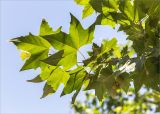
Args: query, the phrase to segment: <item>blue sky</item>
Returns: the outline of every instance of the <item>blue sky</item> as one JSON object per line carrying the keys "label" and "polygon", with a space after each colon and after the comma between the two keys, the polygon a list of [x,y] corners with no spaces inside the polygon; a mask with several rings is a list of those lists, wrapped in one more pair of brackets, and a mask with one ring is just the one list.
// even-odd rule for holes
{"label": "blue sky", "polygon": [[[56,93],[43,99],[40,99],[43,90],[44,83],[39,84],[27,83],[26,80],[30,79],[37,75],[38,71],[31,70],[29,71],[19,72],[20,69],[24,62],[19,57],[20,53],[13,44],[9,43],[9,39],[14,38],[20,36],[26,35],[30,32],[34,34],[38,34],[40,25],[42,18],[45,18],[54,29],[55,29],[62,25],[62,31],[68,32],[70,19],[70,12],[80,20],[84,28],[86,28],[94,22],[96,18],[97,14],[94,14],[86,19],[82,20],[81,16],[83,7],[76,5],[73,0],[43,0],[45,1],[39,0],[28,1],[22,0],[23,1],[17,0],[1,0],[0,7],[0,38],[1,42],[0,47],[0,66],[1,64],[0,73],[0,84],[1,96],[0,102],[1,106],[1,110],[0,110],[2,114],[45,114],[49,113],[56,114],[69,114],[73,113],[70,108],[71,95],[67,95],[61,98],[59,97],[61,92],[62,85]],[[120,44],[122,44],[125,40],[126,35],[122,32],[116,32],[116,28],[115,30],[107,26],[97,26],[94,36],[95,36],[94,42],[100,44],[103,38],[108,38],[117,37]],[[85,50],[90,49],[90,46],[81,48],[82,52],[85,52]],[[85,99],[82,92],[78,97],[78,99]],[[79,59],[82,58],[78,55]]]}

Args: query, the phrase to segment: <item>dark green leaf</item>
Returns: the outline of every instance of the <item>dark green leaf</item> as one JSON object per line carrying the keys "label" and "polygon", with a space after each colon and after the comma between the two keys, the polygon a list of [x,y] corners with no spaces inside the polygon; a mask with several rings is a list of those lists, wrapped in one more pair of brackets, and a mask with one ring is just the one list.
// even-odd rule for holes
{"label": "dark green leaf", "polygon": [[41,79],[40,75],[39,75],[34,78],[30,80],[26,80],[29,82],[37,83],[45,81]]}
{"label": "dark green leaf", "polygon": [[41,99],[49,95],[50,94],[54,93],[55,92],[51,86],[46,83],[43,89],[43,94],[41,98]]}
{"label": "dark green leaf", "polygon": [[50,65],[57,66],[59,62],[63,57],[64,50],[60,50],[62,51],[59,51],[56,53],[43,60],[42,61]]}
{"label": "dark green leaf", "polygon": [[84,77],[86,76],[86,72],[83,67],[77,67],[76,69],[70,72],[70,77],[66,85],[63,90],[62,95],[68,94],[73,92],[74,90],[79,91],[77,90],[81,89],[82,86],[84,82]]}

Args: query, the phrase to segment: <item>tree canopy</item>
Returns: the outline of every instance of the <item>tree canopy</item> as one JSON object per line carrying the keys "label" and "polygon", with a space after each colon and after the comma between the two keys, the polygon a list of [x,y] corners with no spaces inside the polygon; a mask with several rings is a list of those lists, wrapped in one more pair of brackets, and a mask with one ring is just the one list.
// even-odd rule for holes
{"label": "tree canopy", "polygon": [[[87,91],[92,89],[95,90],[95,94],[99,100],[102,100],[106,95],[115,96],[118,89],[127,93],[129,88],[134,85],[134,92],[137,93],[143,85],[147,88],[160,92],[160,0],[74,0],[79,5],[84,6],[82,18],[86,18],[95,12],[98,15],[94,23],[86,29],[84,29],[78,19],[70,13],[71,20],[70,23],[69,33],[63,32],[60,26],[57,30],[53,30],[45,19],[42,20],[40,27],[39,34],[34,36],[31,32],[27,35],[11,39],[10,41],[16,45],[18,49],[22,51],[21,57],[25,62],[21,69],[21,71],[40,68],[40,74],[33,79],[27,81],[37,83],[45,81],[46,83],[43,89],[43,93],[42,98],[43,98],[50,94],[55,92],[62,83],[64,86],[61,96],[75,92],[72,98],[72,104],[81,90]],[[110,40],[104,39],[100,46],[93,42],[95,29],[96,25],[107,25],[113,28],[118,25],[119,25],[118,31],[124,31],[127,36],[127,40],[131,42],[131,44],[119,45],[116,38]],[[89,57],[87,59],[79,50],[81,47],[88,44],[92,44],[92,51],[87,51]],[[85,58],[81,61],[77,61],[77,53],[79,53]],[[50,52],[54,49],[54,53]]]}

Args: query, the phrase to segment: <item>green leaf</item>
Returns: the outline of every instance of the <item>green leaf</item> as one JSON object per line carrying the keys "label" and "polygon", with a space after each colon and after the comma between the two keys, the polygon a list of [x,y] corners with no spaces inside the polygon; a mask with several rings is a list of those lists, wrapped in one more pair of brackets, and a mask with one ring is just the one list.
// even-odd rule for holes
{"label": "green leaf", "polygon": [[54,34],[43,36],[54,48],[58,50],[64,50],[64,54],[62,59],[60,60],[59,64],[65,67],[65,69],[68,69],[72,67],[76,64],[77,60],[77,52],[79,49],[81,47],[92,42],[93,38],[93,33],[95,25],[94,24],[89,27],[88,29],[84,29],[78,20],[71,14],[70,30],[69,34],[63,33],[65,32],[60,32],[56,34]]}
{"label": "green leaf", "polygon": [[83,10],[82,17],[83,19],[91,15],[92,13],[93,15],[94,10],[90,4],[86,4],[88,5],[85,5]]}
{"label": "green leaf", "polygon": [[[117,23],[115,24],[120,24],[121,25],[120,27],[119,30],[121,27],[128,26],[131,24],[130,21],[129,19],[128,21],[128,17],[122,13],[112,12],[110,12],[109,15],[110,16],[112,17],[113,22]],[[108,14],[107,13],[107,15],[108,15]],[[123,30],[124,30],[124,29],[123,28]]]}
{"label": "green leaf", "polygon": [[46,84],[44,88],[44,93],[43,97],[47,96],[49,93],[53,93],[56,92],[56,91],[61,84],[63,84],[65,88],[65,86],[70,76],[68,73],[61,68],[57,66],[51,66],[45,65],[45,67],[41,68],[41,72],[40,76],[42,80],[46,80]]}
{"label": "green leaf", "polygon": [[64,86],[65,86],[69,78],[70,77],[68,73],[66,72],[61,68],[57,68],[52,71],[54,72],[51,72],[51,73],[47,80],[47,84],[51,86],[55,92],[57,90],[60,84],[64,84]]}
{"label": "green leaf", "polygon": [[97,12],[102,12],[102,0],[90,0],[90,2],[89,2],[94,10]]}
{"label": "green leaf", "polygon": [[32,54],[36,54],[44,51],[49,49],[50,45],[46,40],[39,36],[35,36],[30,33],[29,35],[16,38],[9,40],[12,42],[16,45],[18,49],[26,51],[31,53]]}
{"label": "green leaf", "polygon": [[127,93],[129,88],[131,79],[130,78],[128,73],[125,72],[121,74],[117,77],[117,82],[119,83],[120,87],[121,88]]}
{"label": "green leaf", "polygon": [[42,67],[41,66],[41,71],[40,76],[42,80],[47,80],[51,74],[57,67],[58,66],[50,66],[46,64]]}
{"label": "green leaf", "polygon": [[151,11],[153,13],[155,8],[156,9],[157,9],[156,6],[159,6],[160,2],[159,4],[159,0],[134,0],[134,4],[135,6],[138,11],[138,15],[140,19],[139,20],[144,18],[148,12],[148,15]]}
{"label": "green leaf", "polygon": [[85,45],[91,43],[93,39],[93,35],[94,31],[93,31],[95,26],[94,24],[89,27],[88,29],[84,29],[78,20],[71,14],[70,30],[70,33],[69,31],[71,38],[71,42],[72,40],[73,46],[77,49],[81,48],[80,47]]}
{"label": "green leaf", "polygon": [[135,93],[137,93],[141,88],[144,83],[145,75],[145,71],[144,70],[140,72],[137,72],[137,73],[133,75],[134,83]]}
{"label": "green leaf", "polygon": [[90,58],[89,58],[85,60],[83,60],[84,66],[86,66],[90,63],[94,62],[97,58],[98,56],[101,52],[101,46],[100,48],[97,44],[93,43],[92,48],[92,50],[94,51],[90,52]]}
{"label": "green leaf", "polygon": [[107,93],[111,95],[113,94],[112,88],[115,82],[115,79],[113,75],[112,76],[113,71],[109,68],[103,68],[100,72],[99,76],[97,80],[94,80],[90,81],[89,85],[88,85],[87,89],[95,89],[95,93],[99,100],[102,100],[103,96]]}
{"label": "green leaf", "polygon": [[[44,39],[43,37],[39,36],[35,36],[31,34],[28,35],[23,37],[21,37],[15,38],[10,41],[12,42],[16,45],[18,49],[26,51],[30,53],[31,55],[31,57],[26,61],[21,70],[21,71],[24,70],[31,69],[35,69],[44,65],[45,64],[40,61],[41,60],[42,60],[48,57],[48,54],[50,46],[51,46],[49,42]],[[60,32],[61,27],[56,31],[51,30],[53,29],[48,25],[48,21],[47,23],[43,18],[40,28],[40,35],[44,35],[53,34]]]}
{"label": "green leaf", "polygon": [[119,7],[120,6],[119,8],[120,10],[121,11],[127,16],[129,20],[134,20],[134,9],[133,5],[132,5],[130,0],[121,0]]}
{"label": "green leaf", "polygon": [[43,94],[41,98],[41,99],[55,92],[51,86],[46,83],[43,89]]}
{"label": "green leaf", "polygon": [[73,52],[69,54],[64,54],[63,58],[64,56],[64,58],[59,61],[58,65],[62,65],[64,69],[68,70],[69,69],[73,67],[77,62],[77,52]]}
{"label": "green leaf", "polygon": [[40,66],[44,64],[39,60],[41,60],[47,57],[48,56],[48,52],[50,47],[50,45],[46,40],[39,36],[35,36],[31,34],[28,35],[23,37],[21,37],[15,38],[10,41],[12,42],[16,45],[18,49],[26,51],[30,53],[31,55],[31,56],[25,63],[21,69],[21,71],[23,70],[34,69],[38,68]]}
{"label": "green leaf", "polygon": [[61,31],[61,27],[60,27],[55,31],[54,32],[50,26],[49,26],[48,22],[44,19],[43,18],[41,25],[40,26],[40,30],[39,35],[42,36],[46,35],[59,33]]}
{"label": "green leaf", "polygon": [[75,92],[72,98],[72,100],[71,104],[74,104],[77,97],[80,91],[81,90],[79,90]]}
{"label": "green leaf", "polygon": [[64,50],[60,50],[62,51],[58,51],[57,53],[53,54],[47,58],[43,60],[42,61],[50,65],[57,66],[59,62],[63,57]]}
{"label": "green leaf", "polygon": [[36,54],[32,54],[30,58],[27,60],[26,61],[24,65],[22,67],[20,71],[31,69],[35,69],[44,65],[46,63],[41,62],[41,60],[42,60],[47,57],[48,57],[48,50],[47,50],[45,51],[44,51],[40,53]]}
{"label": "green leaf", "polygon": [[38,76],[30,80],[26,80],[29,82],[37,83],[45,81],[41,79],[40,75],[38,75]]}
{"label": "green leaf", "polygon": [[84,5],[88,4],[89,2],[89,0],[74,0],[77,4]]}
{"label": "green leaf", "polygon": [[90,0],[75,0],[76,3],[80,5],[83,5],[84,7],[82,14],[82,17],[83,19],[87,17],[92,14],[93,14],[94,10],[90,4],[89,3]]}
{"label": "green leaf", "polygon": [[117,45],[117,39],[115,38],[110,39],[112,40],[103,40],[102,43],[102,52],[107,52],[111,50],[112,49],[114,49]]}
{"label": "green leaf", "polygon": [[133,71],[133,79],[135,91],[137,93],[140,89],[144,83],[144,79],[145,75],[144,77],[145,71],[143,70],[144,66],[144,60],[142,59],[136,59],[135,61],[136,65],[135,68],[136,68],[134,73]]}
{"label": "green leaf", "polygon": [[114,38],[110,39],[112,40],[103,40],[101,46],[102,47],[100,47],[94,43],[93,42],[92,49],[94,51],[90,52],[90,58],[87,59],[83,61],[84,65],[85,66],[89,66],[87,65],[92,66],[94,62],[95,66],[96,65],[103,63],[104,61],[107,62],[111,57],[112,56],[114,55],[115,57],[120,58],[121,56],[120,50],[118,45],[117,44],[117,40]]}
{"label": "green leaf", "polygon": [[62,94],[60,95],[63,95],[71,93],[75,90],[79,91],[77,90],[81,89],[82,86],[84,81],[84,77],[86,76],[86,70],[85,72],[83,67],[77,67],[77,68],[73,70],[69,73],[70,75],[70,77],[66,85],[63,90]]}
{"label": "green leaf", "polygon": [[118,10],[119,6],[119,0],[105,0],[107,1],[103,1],[103,5],[105,5],[101,8],[107,8],[108,12],[112,12],[115,11],[116,12]]}
{"label": "green leaf", "polygon": [[146,61],[142,62],[138,62],[141,60],[137,60],[136,69],[136,71],[134,75],[133,75],[135,90],[136,94],[137,93],[143,84],[147,86],[149,88],[151,88],[158,91],[160,90],[160,88],[158,87],[160,80],[158,69],[159,66],[157,65],[160,63],[157,63],[153,62],[157,59],[154,57],[150,57],[152,58],[148,58]]}
{"label": "green leaf", "polygon": [[113,29],[115,27],[116,23],[116,21],[114,21],[113,17],[112,17],[109,15],[100,14],[97,18],[96,20],[96,24],[99,25],[108,25],[112,27]]}
{"label": "green leaf", "polygon": [[159,67],[160,66],[159,61],[160,59],[156,57],[151,57],[147,59],[145,63],[146,77],[145,82],[144,82],[146,86],[155,90],[160,91],[160,87],[159,86],[160,82],[160,78]]}
{"label": "green leaf", "polygon": [[67,34],[63,32],[60,32],[60,33],[44,36],[43,36],[55,49],[60,50],[64,50],[64,52],[63,57],[65,57],[61,59],[59,64],[65,67],[65,69],[68,69],[75,65],[77,61],[77,50],[73,47],[72,43],[73,44],[71,40],[71,37]]}

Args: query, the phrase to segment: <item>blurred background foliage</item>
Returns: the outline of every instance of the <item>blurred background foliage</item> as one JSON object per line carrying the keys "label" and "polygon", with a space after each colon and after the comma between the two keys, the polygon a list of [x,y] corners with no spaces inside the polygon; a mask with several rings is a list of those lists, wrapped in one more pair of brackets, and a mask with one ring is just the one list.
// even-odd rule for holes
{"label": "blurred background foliage", "polygon": [[117,94],[113,97],[109,96],[106,95],[100,103],[99,101],[95,95],[91,92],[86,92],[86,99],[83,101],[76,101],[74,105],[72,105],[73,108],[76,114],[158,114],[159,111],[160,113],[160,92],[155,91],[144,88],[139,92],[135,95],[134,93],[134,89],[132,88],[130,88],[127,94],[124,93],[119,90],[117,90]]}

